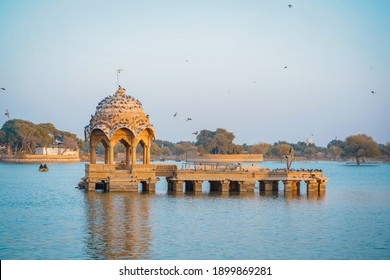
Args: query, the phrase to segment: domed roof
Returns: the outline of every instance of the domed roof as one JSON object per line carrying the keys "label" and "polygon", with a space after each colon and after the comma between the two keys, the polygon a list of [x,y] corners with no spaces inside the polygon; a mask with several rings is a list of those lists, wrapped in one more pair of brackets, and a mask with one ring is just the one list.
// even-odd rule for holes
{"label": "domed roof", "polygon": [[90,123],[85,128],[85,136],[87,140],[93,130],[98,129],[104,132],[109,140],[117,130],[123,128],[127,128],[133,133],[135,137],[139,137],[144,130],[148,128],[151,132],[154,139],[155,137],[155,131],[149,120],[149,116],[145,114],[141,103],[133,97],[126,94],[125,90],[120,86],[114,95],[105,98],[97,105],[95,115],[91,115]]}

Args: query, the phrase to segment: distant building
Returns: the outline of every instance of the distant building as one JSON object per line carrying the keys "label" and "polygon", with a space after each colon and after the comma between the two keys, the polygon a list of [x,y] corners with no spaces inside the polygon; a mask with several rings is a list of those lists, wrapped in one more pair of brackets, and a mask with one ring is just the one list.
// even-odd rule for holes
{"label": "distant building", "polygon": [[35,154],[40,155],[79,155],[79,151],[78,149],[72,150],[73,149],[68,149],[57,147],[39,147],[35,149]]}
{"label": "distant building", "polygon": [[307,138],[306,141],[307,144],[310,145],[314,144],[314,140],[311,138]]}

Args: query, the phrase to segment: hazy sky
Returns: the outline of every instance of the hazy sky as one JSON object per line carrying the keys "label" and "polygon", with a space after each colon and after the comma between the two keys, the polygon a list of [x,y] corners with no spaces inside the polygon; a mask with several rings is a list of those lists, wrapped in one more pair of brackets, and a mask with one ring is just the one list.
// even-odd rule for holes
{"label": "hazy sky", "polygon": [[52,122],[58,129],[74,132],[83,138],[83,127],[88,124],[98,102],[117,91],[116,69],[125,69],[120,75],[120,83],[129,94],[140,100],[157,132],[157,138],[174,142],[196,139],[192,132],[208,129],[224,128],[234,133],[238,144],[271,143],[280,140],[296,143],[312,137],[317,145],[324,146],[336,137],[343,139],[351,134],[366,133],[380,143],[390,142],[390,1],[285,0],[165,1],[74,0],[40,1],[0,0],[0,84],[6,91],[0,90],[0,126],[6,121],[5,110],[9,109],[11,118],[30,120],[35,123]]}

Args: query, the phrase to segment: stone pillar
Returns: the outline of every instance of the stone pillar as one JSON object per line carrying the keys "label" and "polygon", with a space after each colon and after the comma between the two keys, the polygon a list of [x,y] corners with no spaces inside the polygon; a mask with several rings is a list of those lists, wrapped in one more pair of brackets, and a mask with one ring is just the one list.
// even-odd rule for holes
{"label": "stone pillar", "polygon": [[318,180],[319,193],[320,192],[325,192],[326,190],[326,180]]}
{"label": "stone pillar", "polygon": [[131,150],[131,146],[127,146],[126,149],[126,167],[129,167],[130,165]]}
{"label": "stone pillar", "polygon": [[143,164],[147,164],[147,147],[145,144],[143,147]]}
{"label": "stone pillar", "polygon": [[110,142],[109,149],[109,164],[114,164],[114,145],[111,143]]}
{"label": "stone pillar", "polygon": [[218,192],[229,192],[229,182],[228,180],[224,180],[222,181],[210,181],[210,191],[213,192],[213,191]]}
{"label": "stone pillar", "polygon": [[221,181],[221,191],[224,192],[229,192],[230,186],[230,182],[227,180],[223,180],[225,181]]}
{"label": "stone pillar", "polygon": [[137,146],[133,145],[131,147],[131,152],[132,160],[131,164],[134,165],[136,164],[136,147]]}
{"label": "stone pillar", "polygon": [[260,191],[272,191],[273,189],[274,181],[268,181],[264,180],[260,182]]}
{"label": "stone pillar", "polygon": [[92,164],[96,164],[96,147],[92,146],[90,148],[90,163]]}
{"label": "stone pillar", "polygon": [[291,192],[293,189],[293,181],[287,180],[283,180],[284,188],[284,192]]}
{"label": "stone pillar", "polygon": [[202,192],[202,187],[203,181],[199,180],[195,181],[193,181],[194,192]]}
{"label": "stone pillar", "polygon": [[183,192],[183,185],[184,181],[180,181],[182,180],[178,181],[169,181],[168,184],[169,189],[167,190],[174,192]]}
{"label": "stone pillar", "polygon": [[155,192],[156,188],[156,182],[152,182],[148,183],[147,187],[147,191],[150,192]]}
{"label": "stone pillar", "polygon": [[150,164],[150,157],[151,147],[149,146],[147,146],[147,162],[145,163]]}
{"label": "stone pillar", "polygon": [[105,161],[104,159],[105,164],[109,164],[109,152],[108,147],[104,147],[105,157]]}
{"label": "stone pillar", "polygon": [[300,190],[300,181],[293,180],[295,181],[291,181],[292,185],[292,191],[295,192],[299,192]]}
{"label": "stone pillar", "polygon": [[87,183],[86,184],[86,190],[89,191],[94,191],[96,188],[96,182],[93,180],[88,179]]}
{"label": "stone pillar", "polygon": [[318,183],[316,179],[312,179],[314,180],[310,180],[306,182],[307,186],[307,193],[312,192],[317,192],[318,190]]}
{"label": "stone pillar", "polygon": [[237,182],[239,187],[239,192],[246,192],[247,190],[248,184],[244,181],[239,181]]}
{"label": "stone pillar", "polygon": [[156,180],[148,179],[147,181],[143,181],[141,182],[142,184],[142,191],[145,192],[155,192],[156,185],[157,181]]}

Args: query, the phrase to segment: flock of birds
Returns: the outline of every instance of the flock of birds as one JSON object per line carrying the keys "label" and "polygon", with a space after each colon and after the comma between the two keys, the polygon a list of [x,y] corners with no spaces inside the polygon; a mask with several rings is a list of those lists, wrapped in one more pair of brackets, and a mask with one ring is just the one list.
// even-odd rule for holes
{"label": "flock of birds", "polygon": [[[199,133],[199,131],[196,131],[191,134],[195,135],[198,135]],[[175,114],[174,113],[173,117],[176,117],[178,113],[176,111]],[[192,119],[188,117],[186,120],[187,121],[191,121]],[[288,7],[291,8],[294,6],[291,4],[289,4]],[[284,69],[287,69],[288,67],[289,66],[284,66]],[[186,62],[187,63],[190,61],[187,59]],[[256,81],[253,81],[253,83],[256,83]],[[230,93],[230,91],[227,92]]]}
{"label": "flock of birds", "polygon": [[[192,121],[192,118],[188,117],[187,117],[186,121],[189,122],[187,121]],[[200,132],[196,131],[191,134],[196,135]],[[173,116],[175,118],[178,114],[176,111]]]}
{"label": "flock of birds", "polygon": [[[9,109],[6,109],[5,116],[9,119],[10,114],[8,110]],[[196,131],[191,134],[195,135],[198,135],[199,133],[200,132]],[[376,91],[372,90],[371,91],[370,93],[374,95],[376,94]],[[186,120],[188,123],[188,121],[192,121],[192,118],[188,117]],[[292,4],[288,4],[288,7],[291,8],[294,6]],[[174,117],[176,117],[178,113],[176,111],[173,116]],[[137,105],[141,105],[139,101],[137,99]],[[2,87],[0,90],[5,91],[6,89]],[[100,106],[101,107],[103,100],[102,102],[98,104],[98,107]],[[284,69],[286,69],[288,68],[287,64],[285,67],[284,65]],[[190,62],[189,61],[187,58],[186,63]],[[253,81],[253,83],[256,83],[256,81]],[[146,116],[149,117],[149,115]],[[122,70],[121,68],[120,70]],[[229,90],[228,92],[230,92]],[[100,108],[96,108],[98,109]]]}
{"label": "flock of birds", "polygon": [[[195,135],[198,135],[199,133],[200,132],[196,131],[191,134]],[[376,93],[376,91],[372,90],[370,93],[375,95]],[[291,8],[294,6],[292,4],[288,4],[288,7]],[[187,118],[187,121],[191,121],[192,120],[191,118]],[[286,65],[285,64],[284,69],[286,69],[289,67]],[[175,117],[177,116],[177,112],[172,116]],[[186,63],[190,62],[188,61],[190,60],[186,59]],[[255,79],[253,82],[254,83],[256,83]],[[227,92],[230,93],[230,91]]]}
{"label": "flock of birds", "polygon": [[[5,116],[9,119],[10,114],[8,110],[9,109],[6,109]],[[5,88],[0,88],[1,90],[5,91]]]}

